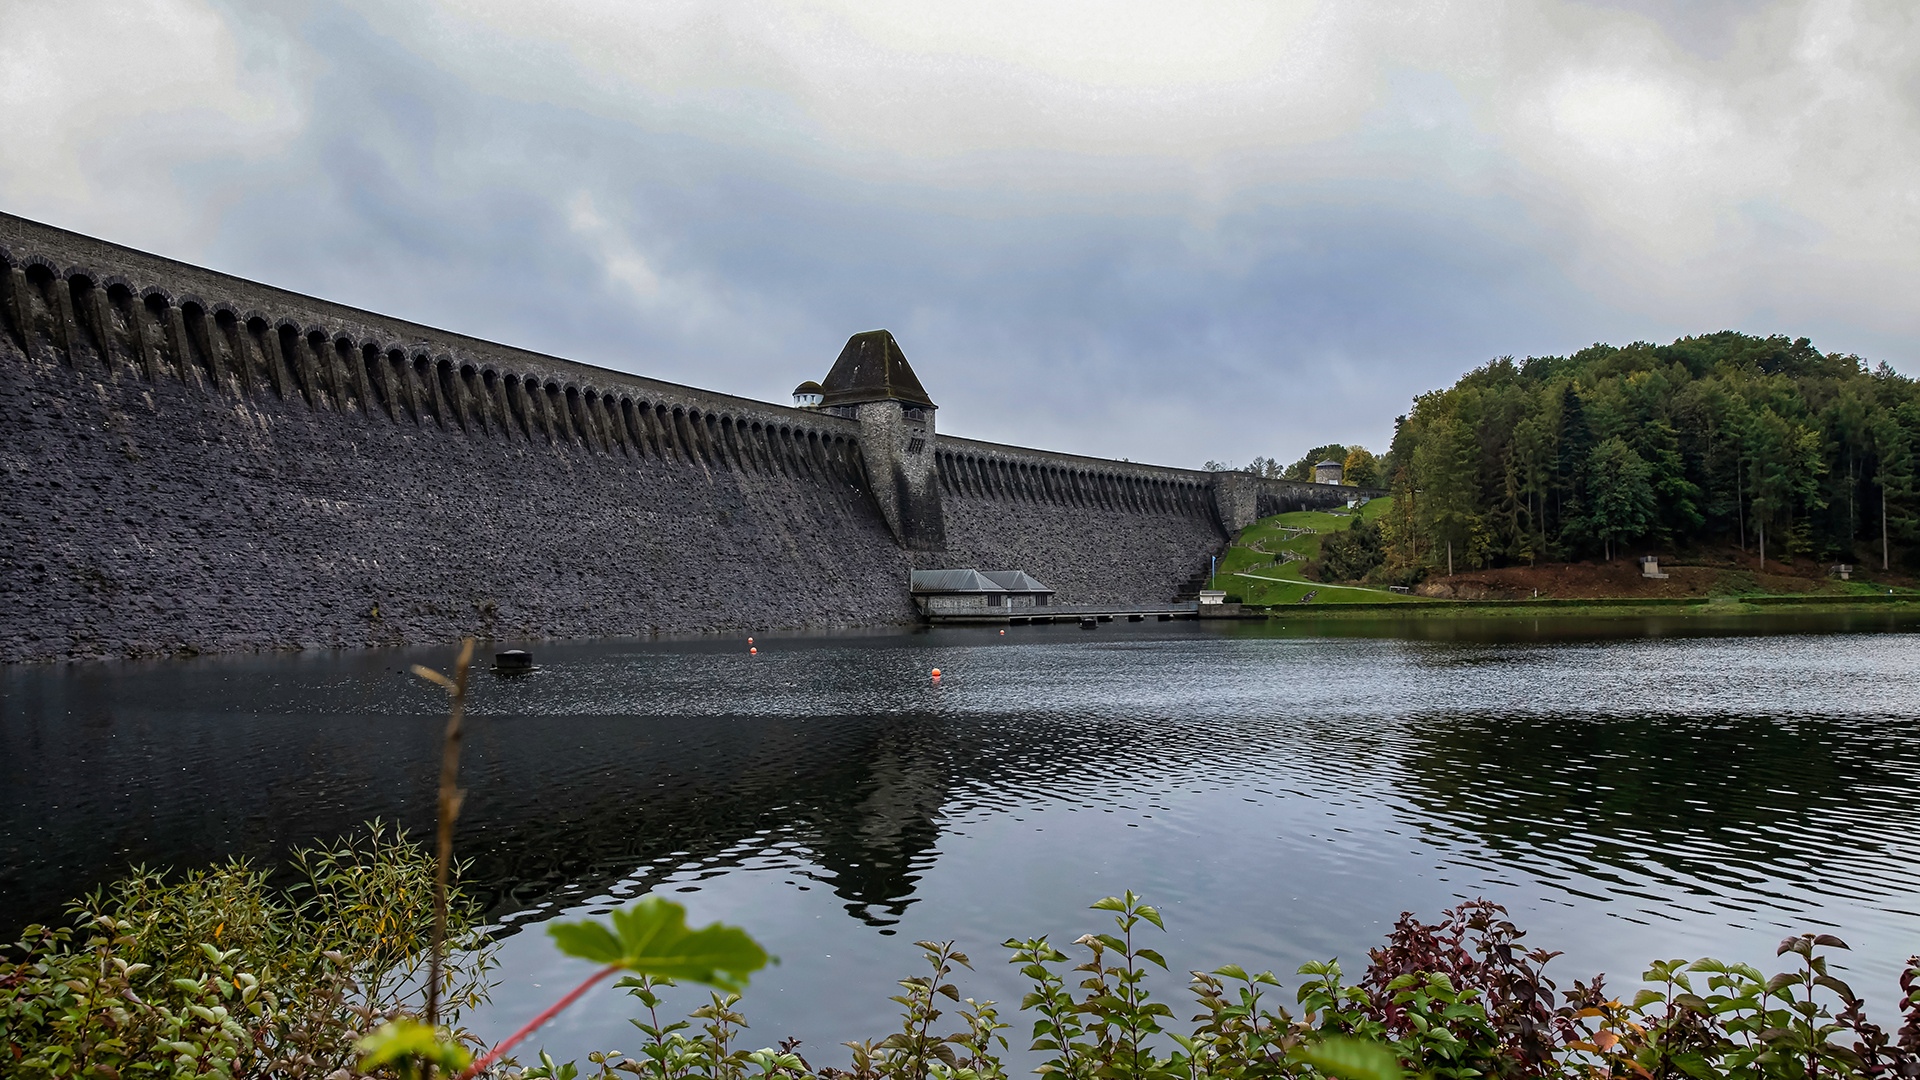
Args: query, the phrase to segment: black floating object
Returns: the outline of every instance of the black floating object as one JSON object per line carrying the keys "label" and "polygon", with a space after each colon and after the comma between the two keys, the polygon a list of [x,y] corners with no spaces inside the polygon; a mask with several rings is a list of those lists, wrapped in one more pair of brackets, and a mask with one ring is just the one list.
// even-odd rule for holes
{"label": "black floating object", "polygon": [[1098,623],[1096,616],[1083,616],[1080,621],[1081,628],[1086,629],[1097,629]]}
{"label": "black floating object", "polygon": [[523,650],[514,649],[501,652],[495,654],[493,667],[496,672],[505,674],[526,673],[534,670],[533,659],[530,653]]}

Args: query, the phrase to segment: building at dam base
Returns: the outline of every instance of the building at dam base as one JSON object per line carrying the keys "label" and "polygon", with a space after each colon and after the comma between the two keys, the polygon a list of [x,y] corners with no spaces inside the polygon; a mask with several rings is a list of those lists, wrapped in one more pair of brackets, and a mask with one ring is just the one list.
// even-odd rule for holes
{"label": "building at dam base", "polygon": [[917,619],[908,584],[912,570],[952,566],[1023,567],[1067,603],[1135,604],[1165,601],[1237,531],[1264,513],[1345,501],[1356,489],[1116,462],[938,435],[934,404],[889,333],[854,334],[822,382],[818,406],[793,409],[566,361],[314,299],[0,213],[0,661],[440,642],[459,637],[565,637],[900,623]]}

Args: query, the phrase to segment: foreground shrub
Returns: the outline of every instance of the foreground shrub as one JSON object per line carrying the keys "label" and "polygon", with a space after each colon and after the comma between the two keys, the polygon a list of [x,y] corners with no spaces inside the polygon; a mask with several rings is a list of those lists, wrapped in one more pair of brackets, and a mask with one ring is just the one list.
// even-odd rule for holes
{"label": "foreground shrub", "polygon": [[[0,972],[0,1074],[10,1078],[263,1077],[314,1080],[461,1074],[523,1080],[1002,1080],[1016,1022],[1048,1080],[1402,1080],[1406,1074],[1449,1080],[1920,1080],[1920,957],[1900,977],[1904,1025],[1892,1035],[1867,1019],[1861,999],[1831,972],[1822,951],[1847,947],[1834,936],[1797,935],[1779,946],[1791,967],[1770,977],[1748,964],[1658,961],[1643,976],[1650,984],[1627,1001],[1608,995],[1600,977],[1562,990],[1545,972],[1555,953],[1529,947],[1499,905],[1474,900],[1427,924],[1405,914],[1351,984],[1336,960],[1306,964],[1291,995],[1273,974],[1232,966],[1190,974],[1184,1006],[1161,996],[1152,973],[1168,965],[1146,938],[1164,929],[1159,912],[1131,893],[1093,905],[1113,915],[1113,928],[1057,946],[1045,936],[1002,943],[1031,985],[1013,1016],[993,1002],[962,997],[955,978],[973,962],[951,942],[919,942],[929,967],[900,983],[901,1028],[880,1038],[849,1042],[850,1067],[813,1066],[793,1040],[761,1050],[742,1047],[741,988],[766,955],[737,928],[687,929],[680,905],[649,896],[604,924],[571,922],[550,928],[562,949],[602,965],[593,976],[522,1030],[529,1032],[612,973],[636,1003],[639,1051],[592,1053],[585,1065],[484,1055],[458,1017],[485,999],[489,961],[470,906],[452,889],[440,1027],[423,1024],[434,861],[425,851],[376,825],[366,835],[297,855],[286,888],[239,860],[171,883],[144,871],[75,905],[72,929],[30,928]],[[716,987],[686,1019],[662,1017],[660,992],[674,975]]]}
{"label": "foreground shrub", "polygon": [[[364,1032],[391,1018],[418,1012],[433,903],[434,864],[430,854],[377,822],[364,834],[295,854],[281,884],[241,859],[173,881],[144,870],[71,906],[72,927],[28,927],[0,968],[0,1074],[30,1080],[73,1077],[320,1077],[356,1067],[355,1042]],[[457,1011],[485,1000],[490,954],[477,935],[476,910],[458,897],[449,910],[453,935],[464,947],[445,975],[443,998]]]}
{"label": "foreground shrub", "polygon": [[[1560,1078],[1567,1080],[1913,1080],[1920,1077],[1920,956],[1910,960],[1900,980],[1905,1024],[1893,1039],[1865,1018],[1863,1003],[1815,950],[1847,946],[1830,935],[1789,937],[1778,952],[1798,959],[1798,968],[1765,978],[1756,968],[1711,960],[1658,962],[1643,976],[1653,984],[1626,1003],[1607,996],[1599,977],[1561,992],[1543,969],[1558,954],[1526,947],[1501,906],[1482,900],[1462,904],[1431,926],[1404,914],[1356,984],[1346,984],[1337,960],[1304,964],[1294,1000],[1299,1018],[1278,1003],[1280,980],[1232,965],[1192,976],[1188,989],[1199,1009],[1184,1026],[1149,987],[1149,971],[1167,964],[1136,935],[1162,925],[1159,913],[1130,893],[1093,905],[1115,913],[1115,933],[1086,934],[1072,943],[1083,955],[1078,963],[1044,937],[1003,943],[1032,984],[1019,1009],[1031,1017],[1031,1049],[1048,1056],[1037,1071],[1050,1080],[1254,1080],[1400,1080],[1404,1072],[1441,1080]],[[850,1043],[852,1069],[811,1066],[793,1041],[754,1052],[734,1047],[744,1020],[737,993],[716,994],[687,1021],[661,1022],[657,991],[671,980],[643,977],[622,982],[647,1014],[633,1022],[646,1039],[639,1055],[591,1054],[587,1071],[540,1056],[539,1064],[500,1070],[511,1080],[741,1080],[753,1076],[832,1080],[994,1080],[1006,1076],[1007,1024],[993,1002],[963,998],[950,977],[971,962],[950,943],[921,942],[930,973],[900,981],[901,1030],[878,1040]],[[940,1024],[943,997],[958,1011],[957,1023]]]}

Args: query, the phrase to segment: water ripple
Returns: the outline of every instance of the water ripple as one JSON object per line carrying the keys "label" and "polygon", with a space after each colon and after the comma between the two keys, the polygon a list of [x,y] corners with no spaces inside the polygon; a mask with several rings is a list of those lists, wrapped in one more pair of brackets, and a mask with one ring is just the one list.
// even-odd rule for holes
{"label": "water ripple", "polygon": [[[569,910],[600,910],[651,889],[719,901],[753,895],[753,924],[794,949],[860,955],[860,940],[1043,928],[1090,892],[1139,884],[1199,921],[1182,946],[1196,964],[1231,949],[1256,949],[1276,970],[1329,948],[1354,955],[1403,907],[1430,913],[1458,896],[1493,894],[1574,935],[1569,957],[1618,970],[1670,948],[1700,953],[1799,925],[1843,928],[1876,979],[1919,937],[1920,697],[1911,686],[1920,637],[1908,632],[1687,636],[1654,622],[1582,636],[1449,626],[1444,638],[1156,627],[761,638],[757,657],[740,640],[533,645],[543,668],[529,679],[478,679],[464,765],[469,796],[458,842],[505,931]],[[135,862],[194,864],[234,852],[268,858],[378,815],[419,829],[427,825],[442,697],[403,672],[444,657],[414,650],[0,672],[0,903],[10,924],[51,917],[63,899]],[[792,923],[824,896],[851,918]]]}

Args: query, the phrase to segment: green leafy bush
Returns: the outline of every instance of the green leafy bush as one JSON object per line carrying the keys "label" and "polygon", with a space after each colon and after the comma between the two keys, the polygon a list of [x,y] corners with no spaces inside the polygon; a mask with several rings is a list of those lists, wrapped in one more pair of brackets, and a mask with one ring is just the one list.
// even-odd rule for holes
{"label": "green leafy bush", "polygon": [[1310,567],[1317,580],[1332,582],[1362,580],[1385,560],[1385,548],[1381,528],[1357,514],[1347,529],[1330,533],[1321,540],[1319,557]]}
{"label": "green leafy bush", "polygon": [[[432,919],[433,861],[424,850],[376,822],[363,834],[294,854],[285,888],[241,859],[175,880],[145,869],[72,905],[71,927],[29,926],[0,965],[0,1074],[27,1080],[74,1077],[320,1077],[357,1067],[356,1041],[367,1029],[418,1010],[427,931]],[[456,1013],[485,1001],[490,954],[479,937],[473,906],[458,900],[449,911],[453,937],[464,950],[444,974],[443,997]]]}
{"label": "green leafy bush", "polygon": [[[1556,953],[1527,948],[1502,907],[1482,900],[1463,904],[1431,926],[1404,914],[1356,984],[1346,984],[1338,961],[1308,963],[1294,997],[1298,1018],[1276,1001],[1282,984],[1271,972],[1249,973],[1237,965],[1192,974],[1188,989],[1198,1010],[1184,1026],[1148,986],[1150,972],[1167,964],[1137,936],[1163,926],[1159,912],[1130,893],[1094,905],[1115,915],[1115,931],[1076,938],[1079,962],[1043,937],[1003,943],[1031,985],[1019,1010],[1031,1018],[1030,1048],[1047,1056],[1037,1071],[1049,1080],[1400,1080],[1408,1074],[1440,1080],[1906,1080],[1920,1076],[1920,958],[1914,958],[1900,981],[1907,1022],[1894,1039],[1866,1019],[1860,999],[1831,973],[1816,948],[1846,948],[1836,937],[1804,935],[1781,943],[1801,967],[1769,978],[1752,967],[1710,960],[1657,962],[1644,976],[1655,984],[1626,1003],[1607,996],[1600,977],[1562,992],[1543,970]],[[501,1070],[508,1080],[735,1080],[777,1076],[795,1080],[996,1080],[1005,1076],[1006,1028],[994,1003],[963,999],[949,976],[971,962],[950,943],[920,942],[932,973],[901,981],[902,1030],[877,1041],[851,1042],[852,1068],[813,1067],[791,1042],[755,1052],[733,1045],[745,1022],[735,993],[717,994],[693,1016],[703,1027],[660,1021],[658,977],[623,982],[648,1012],[633,1024],[649,1039],[638,1056],[596,1053],[587,1072],[541,1055],[539,1065]],[[942,997],[960,1006],[958,1029],[942,1035]]]}

